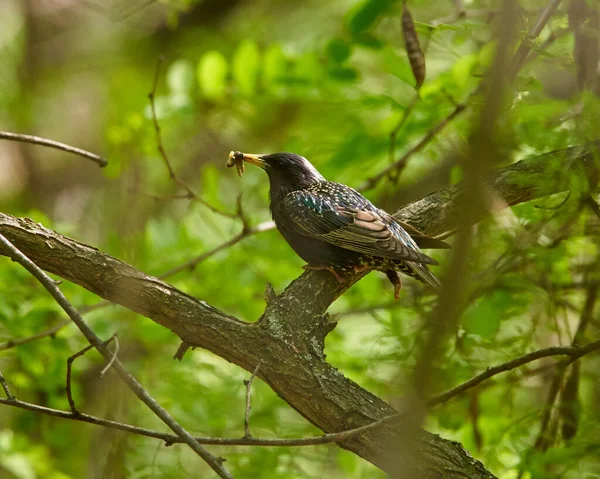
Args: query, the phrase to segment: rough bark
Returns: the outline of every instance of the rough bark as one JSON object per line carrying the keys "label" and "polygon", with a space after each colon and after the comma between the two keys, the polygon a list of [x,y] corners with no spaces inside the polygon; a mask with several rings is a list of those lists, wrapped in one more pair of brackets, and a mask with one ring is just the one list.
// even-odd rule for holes
{"label": "rough bark", "polygon": [[[249,324],[232,317],[152,276],[147,275],[131,266],[96,249],[54,232],[30,220],[0,213],[0,232],[43,269],[82,286],[101,297],[130,309],[168,328],[189,344],[202,347],[249,371],[261,363],[259,375],[291,406],[311,422],[327,432],[336,432],[367,424],[395,412],[388,404],[345,377],[324,359],[324,338],[335,327],[325,310],[346,289],[362,276],[357,276],[342,287],[328,272],[307,272],[292,282],[283,293],[270,299],[260,322]],[[407,477],[434,478],[490,478],[495,477],[458,444],[418,429],[409,429],[401,424],[394,424],[345,439],[339,444],[392,474],[402,451],[394,451],[392,445],[409,440],[411,452],[402,456],[412,468]],[[574,148],[529,159],[494,171],[489,178],[490,186],[511,205],[567,189],[575,171],[592,176],[598,144],[591,144],[586,147]],[[436,192],[399,210],[396,215],[429,234],[437,234],[454,228],[456,216],[454,206],[465,185],[459,185]]]}

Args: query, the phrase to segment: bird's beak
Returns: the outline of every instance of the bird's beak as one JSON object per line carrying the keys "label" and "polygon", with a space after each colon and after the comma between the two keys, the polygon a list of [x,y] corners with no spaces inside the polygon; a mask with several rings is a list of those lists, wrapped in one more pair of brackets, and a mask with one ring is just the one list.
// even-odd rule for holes
{"label": "bird's beak", "polygon": [[253,154],[249,154],[238,152],[231,152],[229,156],[230,162],[232,162],[241,157],[244,161],[257,166],[265,170],[266,165],[265,161],[261,159],[261,155]]}

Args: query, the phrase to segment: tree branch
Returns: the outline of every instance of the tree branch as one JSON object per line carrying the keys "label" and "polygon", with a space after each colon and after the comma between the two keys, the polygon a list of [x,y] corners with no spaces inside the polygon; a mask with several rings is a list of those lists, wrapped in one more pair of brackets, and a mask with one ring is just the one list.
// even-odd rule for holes
{"label": "tree branch", "polygon": [[[168,328],[189,344],[205,348],[251,372],[261,362],[258,376],[270,385],[275,392],[306,418],[326,432],[338,432],[366,425],[396,413],[389,405],[348,379],[323,359],[323,340],[335,326],[325,313],[331,303],[362,274],[341,286],[328,272],[307,272],[291,283],[283,293],[270,301],[261,320],[256,323],[244,323],[111,256],[47,229],[30,220],[0,214],[0,232],[41,267],[79,285],[108,300],[122,305]],[[592,158],[599,148],[599,143],[541,155],[491,172],[487,185],[510,206],[564,190],[568,187],[567,177],[578,171],[588,176],[596,172]],[[456,477],[487,478],[493,477],[482,465],[467,454],[460,445],[421,431],[413,435],[422,461],[414,477],[429,478],[452,478]],[[436,192],[396,212],[396,216],[417,227],[426,234],[433,235],[450,230],[457,225],[456,201],[465,185],[461,184]],[[391,460],[384,446],[402,431],[402,425],[395,424],[339,440],[339,444],[382,468],[389,470]],[[0,247],[0,254],[8,254],[7,250]],[[451,471],[463,471],[461,476]]]}
{"label": "tree branch", "polygon": [[0,139],[8,140],[45,146],[64,151],[92,160],[102,168],[108,165],[107,160],[96,154],[62,143],[44,138],[31,135],[12,133],[10,132],[0,131]]}
{"label": "tree branch", "polygon": [[123,381],[138,398],[163,422],[189,445],[191,449],[195,452],[223,479],[232,479],[232,477],[222,465],[222,462],[197,443],[191,435],[169,415],[169,413],[158,404],[132,375],[127,371],[119,360],[115,358],[106,345],[94,332],[61,292],[56,283],[29,258],[0,233],[0,246],[6,255],[22,266],[39,281],[76,325],[89,342],[113,367]]}

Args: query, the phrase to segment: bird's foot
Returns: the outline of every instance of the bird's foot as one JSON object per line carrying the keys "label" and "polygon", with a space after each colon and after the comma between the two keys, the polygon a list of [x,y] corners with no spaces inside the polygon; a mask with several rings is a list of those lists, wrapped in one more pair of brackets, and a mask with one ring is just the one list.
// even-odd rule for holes
{"label": "bird's foot", "polygon": [[370,267],[367,265],[363,264],[361,265],[356,265],[354,266],[354,270],[356,274],[361,273],[368,269]]}
{"label": "bird's foot", "polygon": [[391,283],[393,284],[394,288],[394,299],[397,300],[399,299],[402,286],[401,278],[400,277],[396,271],[392,270],[388,270],[387,269],[386,274]]}
{"label": "bird's foot", "polygon": [[334,268],[330,266],[320,265],[311,265],[307,264],[303,266],[303,269],[307,271],[309,270],[318,271],[326,270],[332,273],[333,275],[340,284],[344,284],[346,282],[345,281]]}

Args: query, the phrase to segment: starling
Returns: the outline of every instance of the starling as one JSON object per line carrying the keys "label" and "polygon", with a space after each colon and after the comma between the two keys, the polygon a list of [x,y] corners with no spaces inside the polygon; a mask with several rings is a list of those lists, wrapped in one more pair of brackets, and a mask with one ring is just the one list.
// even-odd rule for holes
{"label": "starling", "polygon": [[237,166],[240,173],[240,163],[247,162],[263,168],[268,175],[270,183],[270,208],[273,219],[282,236],[300,257],[307,262],[303,269],[328,270],[342,283],[344,273],[374,269],[384,272],[394,286],[394,295],[397,300],[402,285],[398,272],[404,273],[439,290],[441,283],[426,265],[438,265],[437,261],[421,252],[418,246],[444,248],[449,247],[446,243],[426,236],[410,226],[400,222],[384,211],[375,206],[357,191],[345,185],[326,180],[308,160],[294,153],[250,154],[230,152],[228,166]]}

